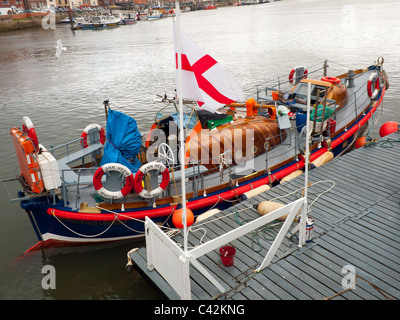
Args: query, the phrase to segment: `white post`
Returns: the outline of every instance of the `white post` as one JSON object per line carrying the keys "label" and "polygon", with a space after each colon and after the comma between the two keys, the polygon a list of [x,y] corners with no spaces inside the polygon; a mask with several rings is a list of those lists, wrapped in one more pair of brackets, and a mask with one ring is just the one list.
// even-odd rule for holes
{"label": "white post", "polygon": [[311,93],[311,83],[308,83],[307,106],[307,113],[306,124],[307,128],[306,133],[306,141],[305,164],[305,181],[304,196],[305,200],[304,201],[300,219],[299,240],[299,246],[302,247],[306,242],[305,236],[306,232],[307,215],[308,205],[307,199],[308,189],[308,177],[309,155],[310,133],[310,129],[309,125],[310,121],[310,115]]}
{"label": "white post", "polygon": [[181,46],[180,11],[179,1],[177,0],[175,1],[176,9],[177,40],[178,72],[178,83],[177,90],[179,105],[179,111],[180,121],[179,125],[180,131],[180,153],[181,173],[181,177],[182,195],[181,199],[182,205],[182,220],[184,236],[184,252],[187,253],[187,239],[186,206],[185,166],[185,140],[183,126],[183,113],[182,90],[182,69]]}

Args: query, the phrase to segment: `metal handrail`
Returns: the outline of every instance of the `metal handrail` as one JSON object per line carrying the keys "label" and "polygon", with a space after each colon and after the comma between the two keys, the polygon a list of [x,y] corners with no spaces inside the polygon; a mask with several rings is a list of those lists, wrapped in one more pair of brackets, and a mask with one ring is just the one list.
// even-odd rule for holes
{"label": "metal handrail", "polygon": [[[81,137],[79,138],[66,143],[60,145],[55,147],[51,146],[50,147],[48,151],[54,156],[54,151],[65,147],[66,148],[66,152],[67,156],[70,154],[69,147],[70,145],[79,141],[80,143],[83,139],[83,137]],[[81,142],[81,146],[82,150],[84,148],[82,144]]]}

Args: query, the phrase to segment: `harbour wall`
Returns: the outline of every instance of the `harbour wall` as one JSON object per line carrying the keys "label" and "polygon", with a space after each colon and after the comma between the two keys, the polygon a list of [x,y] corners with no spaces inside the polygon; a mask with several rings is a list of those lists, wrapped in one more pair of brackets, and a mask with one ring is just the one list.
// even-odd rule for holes
{"label": "harbour wall", "polygon": [[[13,15],[0,15],[0,32],[15,30],[19,30],[27,28],[38,27],[42,27],[42,21],[43,17],[47,15],[46,13],[34,12],[36,13],[11,14]],[[56,14],[55,20],[57,24],[68,15],[65,13],[63,14]]]}
{"label": "harbour wall", "polygon": [[[37,12],[32,13],[28,13],[7,15],[0,15],[0,32],[16,30],[21,30],[27,28],[38,27],[42,27],[42,21],[43,17],[47,15],[47,13]],[[56,24],[59,23],[63,19],[68,16],[68,13],[56,13]],[[233,5],[234,0],[230,1],[221,1],[217,2],[218,7],[222,7],[229,6]],[[191,8],[191,10],[195,10],[198,8]],[[75,12],[73,12],[72,15],[75,16]]]}

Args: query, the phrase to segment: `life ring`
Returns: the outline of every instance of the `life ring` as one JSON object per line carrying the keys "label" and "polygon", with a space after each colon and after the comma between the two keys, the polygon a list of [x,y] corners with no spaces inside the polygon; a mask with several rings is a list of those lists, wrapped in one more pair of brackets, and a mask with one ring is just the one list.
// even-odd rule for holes
{"label": "life ring", "polygon": [[338,84],[342,81],[338,78],[332,77],[324,77],[320,79],[323,81],[328,82],[334,84]]}
{"label": "life ring", "polygon": [[36,132],[32,122],[30,118],[26,116],[24,116],[22,120],[22,126],[23,132],[25,132],[31,140],[32,141],[35,148],[36,149],[37,149],[39,144]]}
{"label": "life ring", "polygon": [[[133,186],[134,181],[134,177],[131,171],[125,166],[121,164],[117,163],[109,163],[104,165],[97,169],[93,177],[93,185],[97,193],[101,196],[108,199],[119,199],[125,197],[131,190]],[[116,171],[121,173],[125,178],[125,186],[119,191],[111,191],[104,188],[101,180],[104,174],[109,171]]]}
{"label": "life ring", "polygon": [[289,74],[289,80],[290,84],[295,85],[302,79],[306,79],[308,75],[308,70],[306,68],[302,67],[303,69],[303,76],[299,78],[295,79],[296,70],[301,67],[297,67],[293,69],[292,69]]}
{"label": "life ring", "polygon": [[86,148],[88,147],[88,143],[87,139],[89,131],[90,130],[94,128],[97,128],[100,136],[99,141],[100,143],[104,145],[106,136],[105,137],[105,132],[104,130],[100,125],[96,124],[90,124],[84,129],[81,135],[82,140],[81,142],[84,148]]}
{"label": "life ring", "polygon": [[372,73],[369,78],[368,82],[367,83],[367,93],[371,100],[376,100],[380,93],[380,82],[379,75],[376,73]]}
{"label": "life ring", "polygon": [[[153,198],[161,194],[165,190],[169,183],[170,177],[169,172],[166,166],[159,162],[154,161],[144,165],[139,169],[135,175],[134,184],[134,191],[144,198]],[[162,180],[159,186],[153,190],[149,191],[145,189],[142,183],[144,175],[151,170],[159,170],[162,174]]]}

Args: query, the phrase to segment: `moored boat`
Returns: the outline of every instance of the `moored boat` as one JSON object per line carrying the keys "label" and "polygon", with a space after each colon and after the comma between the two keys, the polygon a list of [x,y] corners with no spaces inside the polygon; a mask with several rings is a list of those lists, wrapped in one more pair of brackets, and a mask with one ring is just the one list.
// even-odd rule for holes
{"label": "moored boat", "polygon": [[121,25],[125,25],[134,24],[137,22],[137,17],[135,15],[131,14],[120,15],[120,20],[119,24]]}
{"label": "moored boat", "polygon": [[[69,23],[70,23],[70,19],[71,18],[67,17],[65,18],[61,20],[60,19],[60,23],[64,24]],[[75,23],[76,19],[75,21],[75,18],[72,18],[73,23]]]}
{"label": "moored boat", "polygon": [[[21,171],[18,177],[23,189],[18,194],[21,206],[27,212],[39,240],[35,247],[98,243],[143,237],[145,216],[164,226],[174,228],[172,216],[181,206],[181,185],[185,185],[187,206],[196,216],[212,208],[224,208],[240,200],[243,195],[247,197],[268,185],[272,186],[306,166],[304,157],[307,92],[311,88],[310,102],[313,110],[310,118],[312,137],[310,167],[318,166],[349,150],[355,141],[369,125],[369,120],[382,104],[388,82],[383,66],[383,59],[379,58],[374,64],[332,76],[326,61],[316,70],[304,67],[296,67],[288,73],[286,84],[281,79],[257,88],[256,96],[245,101],[233,101],[222,106],[215,112],[200,109],[203,103],[188,105],[183,115],[184,131],[179,129],[179,116],[178,112],[165,113],[167,105],[155,112],[155,120],[146,133],[140,133],[135,119],[109,107],[108,101],[104,101],[107,123],[106,129],[93,123],[84,129],[80,138],[56,148],[47,148],[41,144],[33,124],[27,116],[20,128],[16,126],[10,130]],[[184,139],[184,173],[181,169],[178,138],[183,131]],[[173,107],[177,100],[164,98],[164,102]],[[182,65],[189,70],[186,59]]]}
{"label": "moored boat", "polygon": [[156,7],[152,7],[147,14],[147,20],[151,21],[160,19],[167,15],[167,10],[168,12],[169,8],[165,6],[158,6]]}
{"label": "moored boat", "polygon": [[121,20],[121,18],[113,15],[100,15],[98,16],[93,16],[87,19],[81,23],[81,29],[104,29],[114,27],[118,27]]}

